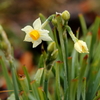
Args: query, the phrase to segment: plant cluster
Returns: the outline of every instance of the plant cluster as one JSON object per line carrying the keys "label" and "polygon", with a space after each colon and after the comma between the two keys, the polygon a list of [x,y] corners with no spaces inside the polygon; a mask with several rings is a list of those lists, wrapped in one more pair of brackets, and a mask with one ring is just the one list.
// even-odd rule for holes
{"label": "plant cluster", "polygon": [[[0,61],[2,68],[3,73],[6,80],[9,96],[7,100],[99,100],[100,98],[100,62],[100,57],[99,53],[100,49],[100,18],[98,17],[97,17],[92,25],[87,29],[86,24],[84,18],[80,13],[79,17],[80,21],[83,35],[82,34],[79,40],[79,30],[76,31],[76,37],[75,35],[68,24],[68,22],[70,18],[70,14],[69,12],[65,10],[64,12],[60,13],[57,12],[46,19],[42,14],[39,14],[39,18],[37,18],[33,23],[33,28],[29,25],[21,29],[26,33],[24,41],[31,42],[32,42],[34,50],[42,41],[47,41],[48,45],[46,51],[43,46],[42,44],[42,53],[39,60],[38,61],[38,69],[36,73],[33,77],[30,78],[29,74],[25,66],[21,66],[23,67],[24,75],[22,75],[18,76],[16,71],[15,60],[13,56],[13,50],[4,30],[3,29],[1,25],[0,28],[0,57]],[[11,74],[11,76],[8,74],[7,67],[5,66],[10,66]]]}

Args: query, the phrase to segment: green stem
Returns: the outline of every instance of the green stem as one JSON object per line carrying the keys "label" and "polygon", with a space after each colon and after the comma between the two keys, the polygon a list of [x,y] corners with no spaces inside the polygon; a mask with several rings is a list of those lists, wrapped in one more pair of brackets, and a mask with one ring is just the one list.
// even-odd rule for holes
{"label": "green stem", "polygon": [[44,84],[44,90],[47,96],[48,94],[48,80],[46,78],[44,82],[45,86]]}
{"label": "green stem", "polygon": [[59,69],[61,62],[59,60],[56,64],[56,90],[57,98],[55,99],[60,100],[61,100],[61,96],[60,83],[60,76]]}
{"label": "green stem", "polygon": [[58,23],[57,28],[58,32],[61,46],[62,53],[64,65],[64,98],[65,96],[64,100],[67,100],[68,99],[68,95],[67,91],[68,89],[68,85],[67,74],[67,70],[66,57],[65,53],[66,55],[65,50],[65,49],[63,37],[63,30],[61,25],[62,21],[61,23],[61,19],[58,15],[57,19],[57,23],[58,21],[57,25]]}
{"label": "green stem", "polygon": [[78,40],[73,33],[70,27],[68,26],[66,26],[66,28],[69,34],[74,42],[74,43],[78,41]]}
{"label": "green stem", "polygon": [[42,25],[41,27],[42,29],[51,21],[54,16],[55,15],[50,15],[52,16],[48,17]]}
{"label": "green stem", "polygon": [[43,85],[46,96],[46,100],[47,100],[48,96],[48,74],[47,69],[44,69],[44,87]]}
{"label": "green stem", "polygon": [[58,56],[59,58],[57,59],[62,60],[63,59],[62,56],[61,48],[60,48],[57,38],[56,27],[54,27],[54,33],[53,31],[54,35],[54,41],[56,42],[56,46],[57,46],[59,52]]}
{"label": "green stem", "polygon": [[11,70],[13,83],[14,87],[15,99],[18,100],[19,100],[19,95],[18,86],[17,82],[15,69],[14,65],[12,61],[10,61]]}

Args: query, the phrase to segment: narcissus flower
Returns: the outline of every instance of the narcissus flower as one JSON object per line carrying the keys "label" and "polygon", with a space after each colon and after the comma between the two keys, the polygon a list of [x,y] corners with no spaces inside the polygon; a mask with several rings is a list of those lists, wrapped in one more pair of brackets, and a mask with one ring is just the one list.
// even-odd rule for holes
{"label": "narcissus flower", "polygon": [[88,50],[86,43],[81,40],[77,40],[79,41],[75,42],[74,47],[79,53],[89,53]]}
{"label": "narcissus flower", "polygon": [[52,41],[51,37],[48,35],[49,31],[44,29],[43,29],[40,18],[36,19],[33,23],[33,27],[32,27],[29,25],[28,25],[22,29],[20,29],[26,33],[26,35],[24,41],[31,42],[33,43],[33,48],[37,47],[42,41],[42,40],[45,41]]}

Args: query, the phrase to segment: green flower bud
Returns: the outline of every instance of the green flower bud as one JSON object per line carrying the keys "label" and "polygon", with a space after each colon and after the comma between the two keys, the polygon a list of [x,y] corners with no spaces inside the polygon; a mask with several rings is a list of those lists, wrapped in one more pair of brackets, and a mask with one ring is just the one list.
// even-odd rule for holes
{"label": "green flower bud", "polygon": [[57,58],[58,54],[58,49],[55,49],[51,55],[53,60],[55,60]]}
{"label": "green flower bud", "polygon": [[63,11],[61,15],[64,20],[69,20],[70,16],[70,14],[66,9],[64,12]]}
{"label": "green flower bud", "polygon": [[49,53],[50,51],[50,53],[54,51],[55,46],[55,42],[51,42],[48,47],[47,49]]}
{"label": "green flower bud", "polygon": [[53,17],[52,22],[54,25],[57,25],[57,21],[55,17],[54,19]]}

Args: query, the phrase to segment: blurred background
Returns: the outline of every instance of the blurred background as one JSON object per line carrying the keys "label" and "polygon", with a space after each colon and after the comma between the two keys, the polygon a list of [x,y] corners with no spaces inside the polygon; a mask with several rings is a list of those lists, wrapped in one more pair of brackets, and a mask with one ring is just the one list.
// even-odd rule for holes
{"label": "blurred background", "polygon": [[[95,17],[100,15],[100,0],[0,0],[0,23],[3,27],[14,49],[14,55],[20,64],[18,64],[18,74],[22,74],[23,73],[21,67],[22,65],[26,65],[30,73],[34,73],[33,69],[34,70],[35,70],[38,63],[39,54],[41,54],[40,44],[36,49],[32,49],[32,45],[31,43],[23,42],[23,41],[25,34],[25,33],[21,31],[21,27],[22,28],[27,25],[32,25],[33,21],[39,16],[39,13],[41,13],[47,17],[50,15],[55,13],[56,12],[64,12],[62,11],[67,10],[70,12],[71,16],[70,20],[69,21],[69,27],[70,25],[72,29],[75,34],[76,30],[80,27],[80,24],[78,16],[81,12],[83,14],[87,24],[87,28],[94,21]],[[6,86],[4,78],[1,75],[0,78],[0,90],[2,90],[6,89]],[[5,99],[7,94],[5,92],[5,96],[0,93],[0,98],[3,100]],[[1,72],[1,68],[0,70]]]}

